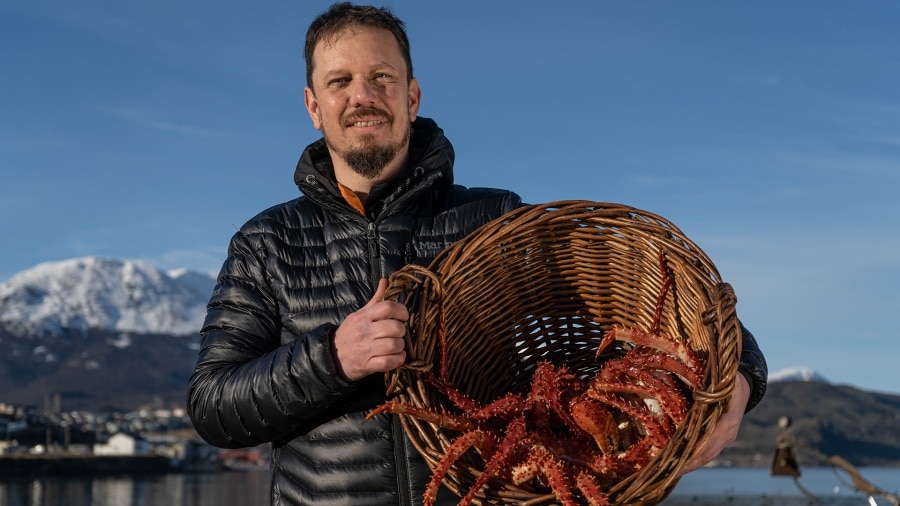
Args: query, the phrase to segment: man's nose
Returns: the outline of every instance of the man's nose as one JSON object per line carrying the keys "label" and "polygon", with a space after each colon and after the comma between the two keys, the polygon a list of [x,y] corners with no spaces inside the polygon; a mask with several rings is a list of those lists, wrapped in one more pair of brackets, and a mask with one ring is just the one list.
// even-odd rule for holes
{"label": "man's nose", "polygon": [[370,105],[376,103],[377,95],[373,83],[366,79],[358,79],[353,81],[351,88],[351,98],[356,105]]}

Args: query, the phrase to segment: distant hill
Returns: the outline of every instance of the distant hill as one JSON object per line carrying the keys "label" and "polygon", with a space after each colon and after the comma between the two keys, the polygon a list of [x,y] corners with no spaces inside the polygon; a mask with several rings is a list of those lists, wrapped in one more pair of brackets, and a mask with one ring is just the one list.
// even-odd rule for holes
{"label": "distant hill", "polygon": [[89,257],[42,264],[18,274],[0,285],[0,378],[0,402],[42,406],[49,401],[63,409],[122,410],[151,405],[184,406],[186,387],[196,356],[205,307],[215,284],[213,277],[190,271],[162,272],[148,263]]}
{"label": "distant hill", "polygon": [[115,333],[98,331],[50,337],[25,339],[0,331],[0,345],[4,351],[0,356],[0,402],[62,410],[113,411],[130,411],[142,407],[181,407],[185,406],[187,385],[197,354],[200,336],[193,337],[152,334]]}
{"label": "distant hill", "polygon": [[817,453],[826,456],[839,455],[857,466],[900,466],[900,395],[863,391],[851,386],[834,385],[819,381],[776,381],[770,383],[765,397],[757,407],[745,415],[738,440],[722,453],[720,460],[723,464],[738,465],[771,465],[779,432],[779,418],[788,417],[792,423],[788,431],[796,440],[816,450],[812,452],[799,449],[795,452],[801,465],[812,466],[822,463]]}

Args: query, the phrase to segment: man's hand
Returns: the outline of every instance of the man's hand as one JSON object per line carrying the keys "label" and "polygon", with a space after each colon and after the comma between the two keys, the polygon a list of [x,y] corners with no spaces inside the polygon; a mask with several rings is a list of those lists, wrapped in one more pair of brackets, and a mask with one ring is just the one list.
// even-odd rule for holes
{"label": "man's hand", "polygon": [[333,341],[335,361],[341,374],[348,380],[355,381],[374,373],[389,371],[402,365],[406,357],[404,336],[406,332],[404,322],[410,317],[407,309],[402,303],[383,300],[388,287],[388,280],[383,278],[371,300],[364,306],[347,317],[336,330]]}
{"label": "man's hand", "polygon": [[711,435],[699,452],[686,465],[682,470],[683,474],[693,471],[712,461],[725,447],[736,439],[742,418],[750,396],[750,387],[748,381],[741,373],[737,373],[734,392],[730,401],[728,409],[719,419]]}

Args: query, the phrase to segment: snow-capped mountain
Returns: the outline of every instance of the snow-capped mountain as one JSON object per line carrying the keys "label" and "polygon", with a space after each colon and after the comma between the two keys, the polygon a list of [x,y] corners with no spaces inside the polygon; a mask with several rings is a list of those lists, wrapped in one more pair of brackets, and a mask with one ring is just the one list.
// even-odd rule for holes
{"label": "snow-capped mountain", "polygon": [[771,383],[794,381],[830,383],[824,376],[809,368],[805,367],[792,367],[770,373],[767,380]]}
{"label": "snow-capped mountain", "polygon": [[207,303],[215,284],[214,278],[204,274],[183,270],[166,273],[146,262],[90,257],[86,257],[54,262],[43,263],[16,275],[0,285],[0,325],[13,334],[23,336],[58,335],[65,331],[72,330],[84,332],[94,330],[148,334],[188,335],[197,333],[205,316]]}

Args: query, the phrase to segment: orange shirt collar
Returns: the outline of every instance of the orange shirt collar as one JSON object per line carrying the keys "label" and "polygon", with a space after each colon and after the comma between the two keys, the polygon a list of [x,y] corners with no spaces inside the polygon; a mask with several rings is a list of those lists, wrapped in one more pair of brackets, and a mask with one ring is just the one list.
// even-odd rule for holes
{"label": "orange shirt collar", "polygon": [[338,182],[338,186],[343,197],[348,204],[356,210],[362,215],[365,215],[365,209],[364,205],[358,195],[349,188],[345,186]]}

